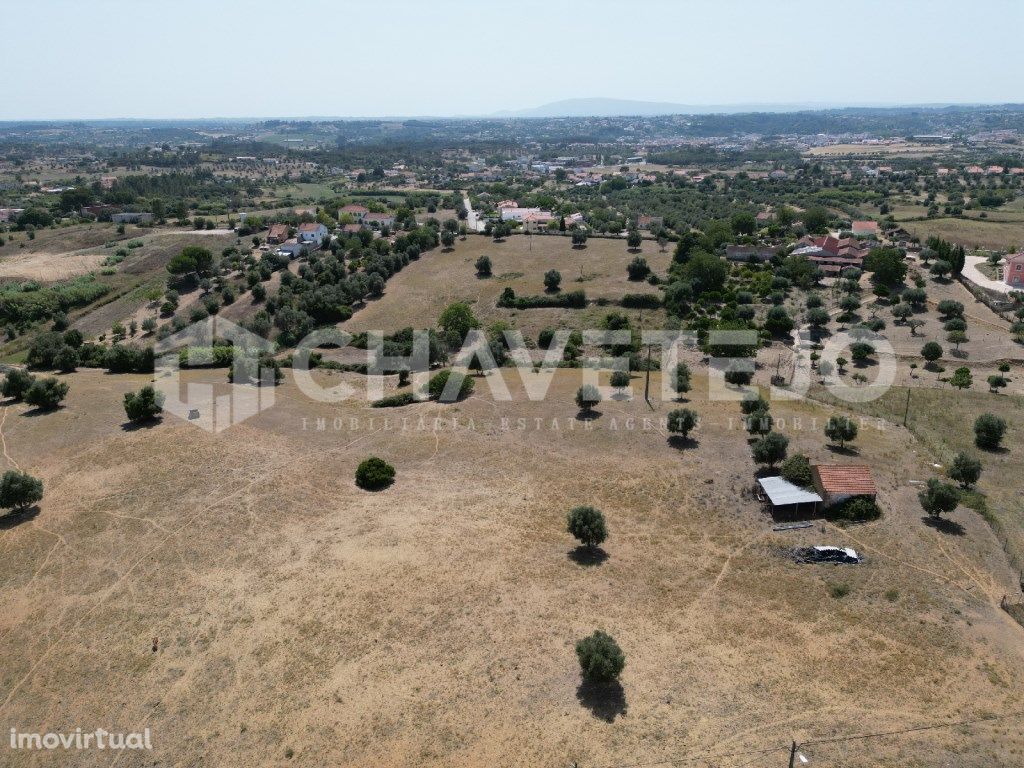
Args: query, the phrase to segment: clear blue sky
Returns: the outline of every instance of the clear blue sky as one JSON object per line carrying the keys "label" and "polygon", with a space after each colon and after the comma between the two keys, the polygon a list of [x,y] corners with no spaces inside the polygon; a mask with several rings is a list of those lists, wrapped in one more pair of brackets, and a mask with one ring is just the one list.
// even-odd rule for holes
{"label": "clear blue sky", "polygon": [[824,103],[1024,102],[1024,61],[1020,49],[1024,0],[510,0],[503,2],[472,0],[173,0],[5,0],[2,12],[0,119],[337,115],[341,116],[485,114],[575,97],[608,97],[693,104]]}

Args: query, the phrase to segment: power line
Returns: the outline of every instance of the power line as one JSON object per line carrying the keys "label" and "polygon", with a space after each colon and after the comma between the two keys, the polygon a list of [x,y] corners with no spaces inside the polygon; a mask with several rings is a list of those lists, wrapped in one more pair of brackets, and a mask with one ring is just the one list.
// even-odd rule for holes
{"label": "power line", "polygon": [[805,747],[809,746],[875,738],[932,730],[997,721],[1024,716],[1024,710],[999,716],[988,716],[974,719],[920,726],[890,731],[825,738],[802,742],[800,746]]}

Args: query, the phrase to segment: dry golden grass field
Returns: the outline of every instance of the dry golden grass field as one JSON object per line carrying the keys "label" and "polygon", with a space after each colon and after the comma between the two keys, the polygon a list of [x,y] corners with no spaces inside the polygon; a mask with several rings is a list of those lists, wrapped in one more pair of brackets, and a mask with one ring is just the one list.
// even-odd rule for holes
{"label": "dry golden grass field", "polygon": [[[1024,738],[1015,719],[855,741],[821,744],[822,739],[1004,715],[1024,709],[1021,629],[997,605],[1017,584],[990,529],[976,513],[962,508],[952,515],[963,536],[924,525],[912,482],[932,476],[931,457],[907,430],[871,421],[862,426],[856,459],[874,466],[885,519],[843,531],[827,524],[778,534],[748,493],[755,471],[735,403],[708,403],[700,368],[689,404],[703,419],[692,443],[675,448],[658,421],[672,405],[619,400],[603,402],[594,422],[579,422],[572,400],[581,372],[556,371],[546,401],[529,402],[506,374],[515,402],[494,402],[482,378],[472,399],[455,405],[418,404],[386,412],[357,401],[316,404],[297,390],[290,375],[278,389],[274,407],[216,436],[171,417],[148,429],[125,430],[120,397],[145,379],[88,372],[73,374],[66,408],[40,416],[8,404],[0,417],[4,461],[43,478],[47,495],[31,519],[4,520],[0,540],[0,726],[25,730],[152,729],[154,752],[47,754],[3,750],[3,765],[326,766],[610,766],[694,757],[692,764],[775,766],[786,763],[790,738],[803,742],[812,764],[835,766],[1011,766],[1024,761]],[[598,627],[613,633],[628,656],[620,694],[593,698],[581,686],[572,644]],[[568,508],[584,502],[600,507],[609,518],[608,560],[594,566],[576,563],[563,521]],[[808,401],[772,406],[796,449],[818,460],[835,460],[819,433],[830,408]],[[853,545],[868,557],[860,566],[795,565],[786,555],[791,547],[816,543]],[[397,466],[395,485],[378,494],[357,490],[352,479],[357,463],[375,453]],[[355,374],[329,374],[329,383],[360,380]],[[223,370],[194,375],[223,382]]]}

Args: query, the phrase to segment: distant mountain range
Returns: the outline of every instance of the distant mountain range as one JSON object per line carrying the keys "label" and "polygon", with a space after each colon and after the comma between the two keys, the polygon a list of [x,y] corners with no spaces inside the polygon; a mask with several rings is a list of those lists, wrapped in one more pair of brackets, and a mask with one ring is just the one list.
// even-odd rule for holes
{"label": "distant mountain range", "polygon": [[[901,105],[887,104],[846,104],[806,103],[781,104],[777,103],[759,103],[711,105],[690,105],[665,102],[655,102],[608,98],[575,98],[552,102],[533,108],[517,110],[506,110],[494,113],[492,117],[533,118],[580,117],[658,116],[682,114],[687,115],[757,113],[783,113],[810,110],[822,110],[852,108],[896,108]],[[906,107],[930,109],[951,106],[974,106],[969,105],[935,104],[913,104]]]}

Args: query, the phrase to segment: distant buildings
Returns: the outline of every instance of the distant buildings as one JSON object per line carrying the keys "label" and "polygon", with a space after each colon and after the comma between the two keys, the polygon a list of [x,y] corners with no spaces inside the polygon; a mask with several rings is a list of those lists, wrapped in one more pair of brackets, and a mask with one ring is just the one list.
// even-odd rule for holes
{"label": "distant buildings", "polygon": [[301,223],[297,230],[296,238],[299,243],[317,248],[321,247],[323,243],[329,236],[329,232],[327,228],[324,224],[316,222]]}
{"label": "distant buildings", "polygon": [[804,256],[819,266],[822,272],[828,275],[838,275],[844,269],[848,267],[863,268],[863,263],[869,249],[855,238],[837,238],[830,235],[819,237],[805,236],[798,241],[796,249],[791,253]]}
{"label": "distant buildings", "polygon": [[289,228],[287,224],[280,223],[276,224],[272,224],[267,237],[267,244],[281,244],[287,241],[289,237]]}

